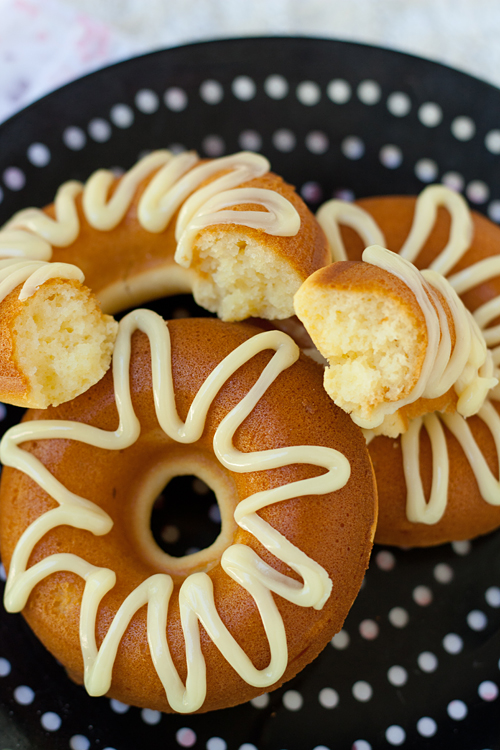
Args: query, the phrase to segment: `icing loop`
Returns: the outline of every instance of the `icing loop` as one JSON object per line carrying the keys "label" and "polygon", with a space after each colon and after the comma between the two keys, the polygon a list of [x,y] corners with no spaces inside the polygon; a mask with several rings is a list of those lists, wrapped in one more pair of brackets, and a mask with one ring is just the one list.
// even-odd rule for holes
{"label": "icing loop", "polygon": [[[19,469],[40,485],[59,504],[35,520],[23,534],[14,551],[6,587],[5,604],[9,612],[22,610],[35,584],[56,571],[71,571],[85,580],[80,619],[80,637],[87,691],[94,696],[109,691],[114,661],[121,638],[135,613],[146,604],[148,641],[153,662],[172,708],[179,712],[193,712],[202,706],[206,691],[205,664],[200,643],[199,622],[224,657],[248,684],[264,688],[280,680],[288,662],[285,627],[272,593],[300,606],[321,609],[330,595],[332,584],[327,572],[259,516],[257,511],[271,504],[304,495],[332,493],[345,485],[351,475],[348,459],[333,449],[315,446],[296,446],[244,454],[233,446],[233,435],[278,376],[295,362],[300,351],[293,341],[280,331],[261,332],[242,344],[214,369],[195,396],[184,423],[176,412],[172,377],[169,332],[164,320],[149,310],[135,310],[121,321],[113,362],[113,375],[119,427],[113,432],[70,421],[32,421],[15,426],[6,433],[0,445],[0,458],[4,464]],[[200,438],[211,403],[228,378],[258,353],[270,349],[275,352],[249,391],[219,424],[214,437],[214,453],[224,466],[235,472],[256,471],[304,463],[326,469],[321,475],[251,495],[238,504],[234,520],[301,577],[302,583],[274,570],[251,549],[241,544],[232,544],[224,552],[220,563],[225,572],[254,598],[269,642],[271,658],[267,667],[258,671],[223,623],[217,611],[210,577],[201,571],[185,578],[179,593],[181,623],[186,645],[187,677],[185,686],[174,667],[166,638],[166,626],[173,583],[170,574],[156,574],[141,583],[122,603],[99,649],[96,644],[96,619],[101,599],[115,586],[116,577],[113,570],[98,568],[74,554],[53,554],[28,568],[28,561],[35,546],[49,530],[65,524],[101,535],[109,532],[113,520],[94,503],[70,492],[35,457],[18,446],[25,441],[62,437],[110,450],[121,450],[136,442],[141,428],[132,406],[129,378],[132,333],[139,329],[150,338],[154,402],[160,427],[177,442],[192,443]]]}

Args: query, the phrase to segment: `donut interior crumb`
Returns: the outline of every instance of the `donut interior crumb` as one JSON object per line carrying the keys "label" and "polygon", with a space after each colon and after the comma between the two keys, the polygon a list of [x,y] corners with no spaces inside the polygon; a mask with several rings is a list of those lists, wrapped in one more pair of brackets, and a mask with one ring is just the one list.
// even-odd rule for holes
{"label": "donut interior crumb", "polygon": [[118,325],[111,316],[103,315],[96,299],[89,289],[73,281],[54,279],[45,283],[30,297],[26,300],[11,326],[14,345],[13,355],[17,365],[28,379],[34,402],[41,408],[65,402],[84,392],[92,385],[100,380],[109,367]]}
{"label": "donut interior crumb", "polygon": [[297,295],[296,300],[297,313],[320,352],[328,360],[329,366],[325,369],[324,384],[326,390],[335,403],[346,411],[362,418],[369,418],[375,408],[382,403],[400,400],[408,395],[418,379],[422,361],[422,348],[425,344],[424,333],[412,314],[410,308],[397,299],[371,291],[351,290],[347,291],[330,289],[325,293],[309,288],[307,295]]}
{"label": "donut interior crumb", "polygon": [[231,234],[211,231],[198,237],[194,251],[192,267],[197,272],[193,285],[193,295],[197,303],[227,321],[237,321],[252,317],[259,317],[269,319],[283,319],[294,315],[293,304],[293,295],[298,289],[302,281],[299,276],[278,257],[257,241],[235,231]]}

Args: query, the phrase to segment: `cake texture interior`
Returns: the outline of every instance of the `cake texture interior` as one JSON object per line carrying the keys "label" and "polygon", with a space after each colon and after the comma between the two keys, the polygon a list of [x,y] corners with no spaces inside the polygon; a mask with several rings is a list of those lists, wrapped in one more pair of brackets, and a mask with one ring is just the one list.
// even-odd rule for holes
{"label": "cake texture interior", "polygon": [[41,286],[36,293],[27,299],[12,324],[15,361],[27,378],[37,402],[42,407],[59,404],[69,400],[84,392],[101,378],[109,367],[118,325],[111,316],[103,315],[95,298],[88,289],[75,282],[62,282],[54,280]]}
{"label": "cake texture interior", "polygon": [[227,321],[237,321],[252,317],[261,317],[269,319],[283,319],[294,315],[293,296],[301,284],[302,279],[282,259],[269,252],[262,244],[245,234],[236,231],[230,235],[226,232],[210,232],[201,234],[196,242],[192,267],[196,270],[196,278],[193,284],[193,294],[197,303]]}
{"label": "cake texture interior", "polygon": [[418,326],[409,308],[389,296],[376,295],[370,292],[330,291],[328,296],[319,294],[309,299],[308,330],[323,356],[328,359],[329,365],[325,372],[325,388],[338,405],[350,412],[354,410],[367,414],[379,404],[404,398],[415,385],[421,365],[421,352],[424,345],[422,327]]}

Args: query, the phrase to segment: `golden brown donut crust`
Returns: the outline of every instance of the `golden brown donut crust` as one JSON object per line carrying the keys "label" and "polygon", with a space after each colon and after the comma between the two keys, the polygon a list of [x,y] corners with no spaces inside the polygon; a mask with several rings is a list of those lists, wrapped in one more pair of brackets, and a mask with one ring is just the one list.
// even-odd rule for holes
{"label": "golden brown donut crust", "polygon": [[[333,446],[348,458],[352,473],[347,485],[332,495],[302,497],[269,506],[258,513],[327,570],[333,581],[333,592],[322,610],[299,608],[275,596],[287,632],[289,664],[279,684],[291,678],[320,652],[333,634],[339,630],[359,588],[367,566],[376,519],[376,492],[371,464],[361,432],[330,400],[322,388],[322,368],[302,355],[299,361],[280,375],[235,434],[234,446],[244,452],[300,444]],[[122,451],[106,451],[68,440],[42,440],[22,445],[35,455],[72,491],[90,498],[112,516],[115,526],[102,538],[74,528],[60,527],[47,534],[33,551],[29,565],[55,552],[74,552],[95,565],[114,568],[118,581],[100,606],[96,631],[99,646],[118,606],[136,585],[158,570],[138,555],[130,522],[133,499],[142,477],[171,452],[188,453],[213,462],[212,439],[218,423],[249,389],[270,357],[270,352],[263,352],[244,365],[222,388],[209,411],[206,428],[199,442],[184,448],[166,436],[157,423],[152,396],[149,343],[144,334],[136,333],[133,338],[131,385],[133,404],[142,424],[141,436],[135,445]],[[169,322],[172,341],[173,376],[179,417],[184,420],[193,397],[210,372],[230,351],[258,331],[255,326],[189,319]],[[77,681],[81,681],[82,661],[78,637],[78,624],[83,581],[70,573],[55,573],[36,585],[23,614],[39,638]],[[146,607],[141,608],[132,620],[119,647],[110,695],[126,703],[166,711],[170,710],[150,657],[146,637]],[[221,570],[220,563],[208,572],[214,584],[216,604],[221,618],[257,668],[266,667],[270,653],[254,600]],[[56,503],[31,480],[16,470],[5,467],[0,490],[0,540],[3,562],[8,569],[14,546],[28,525]],[[28,412],[26,419],[68,419],[86,422],[102,429],[115,430],[118,422],[110,372],[100,382],[74,401],[43,411]],[[201,712],[241,703],[264,691],[247,685],[223,659],[200,625],[202,648],[207,664],[207,697]],[[241,497],[322,471],[309,466],[293,466],[247,474],[231,474],[236,489]],[[183,638],[178,615],[178,585],[169,608],[167,635],[174,662],[183,682],[186,677]],[[294,575],[244,530],[238,529],[234,540],[249,545],[273,568]]]}
{"label": "golden brown donut crust", "polygon": [[[450,463],[449,489],[447,507],[441,520],[433,525],[409,522],[406,515],[406,482],[404,476],[400,438],[377,437],[368,445],[376,476],[379,496],[379,517],[375,539],[376,543],[406,546],[429,546],[473,537],[490,532],[500,525],[500,507],[491,505],[482,498],[469,462],[457,441],[443,425],[446,434]],[[416,198],[408,196],[386,196],[361,200],[356,203],[371,215],[384,233],[388,249],[398,252],[407,238],[412,223]],[[484,217],[472,211],[474,230],[471,246],[450,273],[455,273],[483,259],[500,253],[500,229]],[[440,206],[435,226],[414,264],[420,269],[426,268],[445,246],[449,239],[450,219],[448,212]],[[499,469],[493,437],[480,418],[474,416],[467,420],[493,474],[498,479]],[[472,312],[482,304],[500,294],[500,276],[481,284],[460,297]],[[425,497],[429,499],[432,474],[430,441],[425,430],[421,430],[420,443],[420,465]],[[360,237],[350,228],[342,227],[341,231],[349,259],[360,259],[364,248]],[[496,410],[500,413],[500,403],[492,401]]]}

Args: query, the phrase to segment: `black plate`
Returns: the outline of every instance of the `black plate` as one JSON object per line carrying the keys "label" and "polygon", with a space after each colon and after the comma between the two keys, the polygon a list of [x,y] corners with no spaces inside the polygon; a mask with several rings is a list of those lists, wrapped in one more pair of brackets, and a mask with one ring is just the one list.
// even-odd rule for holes
{"label": "black plate", "polygon": [[[21,207],[49,203],[60,183],[70,178],[84,179],[98,166],[129,168],[143,150],[175,145],[190,147],[209,157],[254,146],[269,157],[275,170],[297,186],[313,208],[334,194],[355,195],[420,192],[426,181],[445,181],[463,190],[479,209],[500,220],[500,92],[488,84],[433,63],[394,52],[344,42],[283,38],[218,41],[159,52],[105,69],[73,83],[28,108],[0,127],[2,193],[0,223]],[[500,534],[494,534],[473,542],[423,551],[375,549],[365,585],[346,622],[344,635],[291,683],[257,703],[202,716],[169,716],[120,707],[106,699],[92,699],[72,683],[17,616],[0,613],[1,748],[63,749],[184,747],[247,750],[368,749],[390,748],[478,750],[500,748],[499,674],[500,644]],[[191,304],[190,299],[173,299],[159,305],[166,317]],[[4,425],[18,421],[20,411],[8,408]]]}

